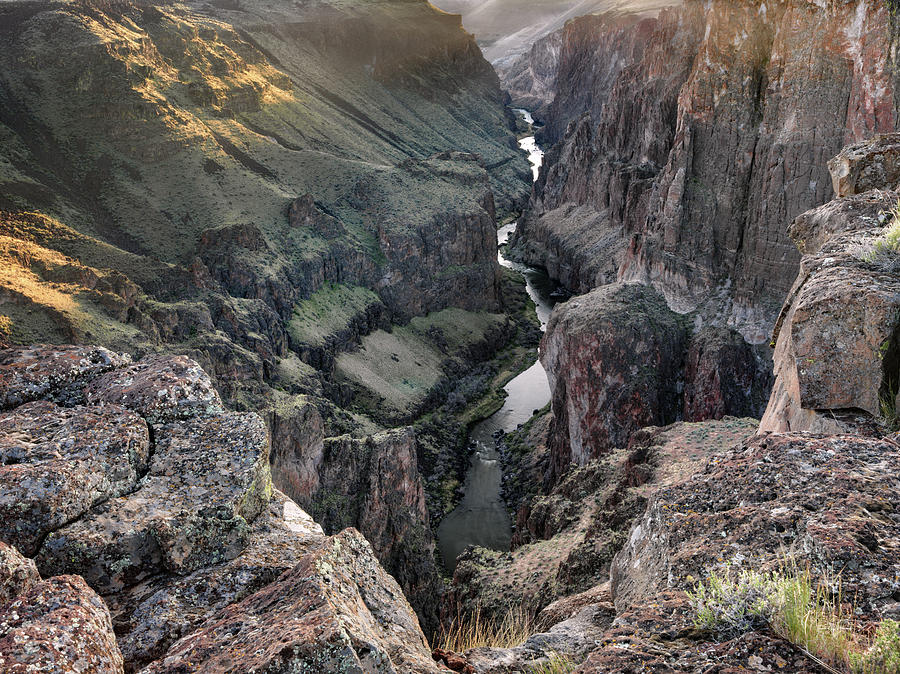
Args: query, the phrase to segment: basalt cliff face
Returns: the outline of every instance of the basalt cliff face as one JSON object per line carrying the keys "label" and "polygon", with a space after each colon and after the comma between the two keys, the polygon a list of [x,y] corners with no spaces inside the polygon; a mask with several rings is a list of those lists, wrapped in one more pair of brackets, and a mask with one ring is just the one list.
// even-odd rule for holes
{"label": "basalt cliff face", "polygon": [[[421,1],[291,3],[261,1],[172,3],[119,0],[86,0],[74,2],[4,2],[0,14],[0,190],[0,338],[15,343],[93,343],[141,357],[161,353],[188,355],[208,372],[214,388],[234,410],[258,412],[271,433],[274,482],[338,533],[328,505],[362,484],[367,497],[356,503],[348,521],[369,535],[378,557],[403,583],[424,619],[437,583],[428,515],[422,501],[421,440],[409,430],[401,443],[382,441],[438,405],[470,368],[518,337],[496,255],[496,219],[523,206],[531,176],[516,143],[497,77],[459,21]],[[427,484],[458,480],[455,463]],[[33,555],[39,537],[16,542]],[[348,456],[360,474],[340,473]],[[378,468],[382,480],[367,484],[366,472]],[[405,459],[392,454],[402,444]]]}
{"label": "basalt cliff face", "polygon": [[767,341],[782,301],[796,275],[799,257],[784,228],[796,216],[833,196],[825,163],[847,143],[897,127],[892,26],[886,4],[868,1],[820,5],[806,2],[688,2],[681,8],[663,10],[657,18],[585,17],[571,22],[563,29],[554,100],[547,113],[543,141],[552,147],[513,246],[525,260],[541,265],[579,294],[605,283],[634,280],[655,286],[677,312],[701,311],[706,321],[735,328],[752,344]]}

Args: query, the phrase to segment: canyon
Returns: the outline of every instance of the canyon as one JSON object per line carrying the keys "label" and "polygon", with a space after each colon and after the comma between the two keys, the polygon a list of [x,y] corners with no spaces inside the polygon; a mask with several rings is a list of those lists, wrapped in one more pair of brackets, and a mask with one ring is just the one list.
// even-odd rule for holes
{"label": "canyon", "polygon": [[[187,0],[10,0],[0,4],[0,616],[0,669],[7,671],[176,672],[544,672],[564,661],[566,672],[822,671],[804,646],[763,625],[721,634],[698,626],[695,588],[710,574],[743,567],[777,575],[790,553],[822,587],[837,572],[860,625],[900,619],[897,406],[900,401],[900,290],[897,237],[900,184],[896,18],[891,5],[873,2],[536,2],[516,13],[508,3],[407,0]],[[528,617],[514,644],[453,645],[443,637],[460,624],[498,625],[513,614]]]}

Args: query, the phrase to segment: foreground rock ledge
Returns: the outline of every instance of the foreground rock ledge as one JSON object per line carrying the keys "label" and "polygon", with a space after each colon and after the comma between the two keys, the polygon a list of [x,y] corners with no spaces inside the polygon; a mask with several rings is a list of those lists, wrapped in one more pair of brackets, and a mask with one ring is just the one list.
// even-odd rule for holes
{"label": "foreground rock ledge", "polygon": [[293,672],[321,671],[438,672],[414,614],[396,582],[381,567],[367,541],[352,528],[328,538],[306,513],[271,485],[268,436],[259,415],[225,411],[208,375],[192,360],[179,356],[151,356],[132,364],[131,358],[92,347],[35,346],[0,350],[0,387],[7,410],[0,418],[0,584],[0,664],[3,671]]}

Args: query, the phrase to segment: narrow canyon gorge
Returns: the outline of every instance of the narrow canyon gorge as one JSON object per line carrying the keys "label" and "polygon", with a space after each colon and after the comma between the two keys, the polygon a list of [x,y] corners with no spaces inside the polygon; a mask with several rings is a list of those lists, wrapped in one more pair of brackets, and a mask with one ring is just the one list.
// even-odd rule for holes
{"label": "narrow canyon gorge", "polygon": [[877,0],[270,0],[1,0],[0,22],[0,671],[6,672],[594,674],[622,672],[823,672],[897,674],[900,659],[900,7]]}

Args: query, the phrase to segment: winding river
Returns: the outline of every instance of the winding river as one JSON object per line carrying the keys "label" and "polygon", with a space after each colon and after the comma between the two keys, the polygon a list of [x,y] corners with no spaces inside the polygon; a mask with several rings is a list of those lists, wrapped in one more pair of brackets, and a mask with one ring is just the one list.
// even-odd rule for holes
{"label": "winding river", "polygon": [[[502,473],[496,443],[496,435],[499,431],[510,432],[527,420],[550,400],[550,389],[543,366],[537,358],[534,364],[509,382],[504,388],[507,394],[503,407],[490,417],[474,425],[470,432],[469,441],[474,450],[463,489],[464,495],[457,507],[442,520],[437,532],[439,550],[446,569],[451,572],[455,569],[457,556],[470,544],[497,550],[509,550],[512,532],[511,522],[501,494]],[[524,275],[528,294],[534,302],[543,331],[555,301],[550,295],[555,286],[544,272],[506,259],[498,250],[498,260],[501,265],[515,269]],[[533,136],[520,139],[519,145],[528,155],[535,181],[538,177],[543,155]],[[515,222],[498,229],[498,244],[505,244],[515,228]],[[528,124],[534,124],[531,114],[524,110],[516,110]]]}

